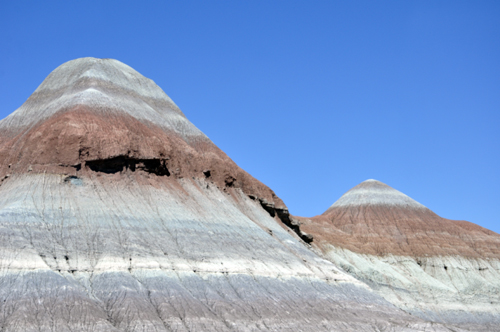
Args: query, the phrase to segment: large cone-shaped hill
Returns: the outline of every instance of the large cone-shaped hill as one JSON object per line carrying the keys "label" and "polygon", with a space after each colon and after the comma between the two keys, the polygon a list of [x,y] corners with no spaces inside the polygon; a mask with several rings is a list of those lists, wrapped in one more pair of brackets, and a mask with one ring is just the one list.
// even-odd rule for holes
{"label": "large cone-shaped hill", "polygon": [[29,171],[64,174],[88,173],[88,171],[115,174],[127,169],[133,171],[137,169],[158,175],[173,175],[177,178],[187,177],[208,178],[221,187],[237,187],[264,200],[271,205],[276,202],[279,208],[286,208],[283,204],[270,190],[238,167],[199,130],[191,123],[169,97],[153,82],[119,61],[108,59],[83,58],[68,62],[55,69],[19,109],[0,122],[0,178],[10,174],[21,174]]}
{"label": "large cone-shaped hill", "polygon": [[290,217],[284,204],[271,190],[242,170],[193,125],[165,93],[153,82],[117,60],[85,58],[65,63],[53,71],[23,105],[0,123],[0,331],[377,331],[448,331],[445,327],[411,315],[396,307],[362,283],[315,253],[307,243],[311,240]]}
{"label": "large cone-shaped hill", "polygon": [[367,180],[348,191],[323,214],[313,218],[301,218],[303,231],[314,235],[314,246],[320,250],[333,262],[358,279],[364,281],[385,298],[406,311],[432,321],[441,322],[484,325],[484,330],[491,330],[494,325],[500,323],[500,235],[469,222],[451,220],[440,217],[426,207],[388,185],[375,180]]}

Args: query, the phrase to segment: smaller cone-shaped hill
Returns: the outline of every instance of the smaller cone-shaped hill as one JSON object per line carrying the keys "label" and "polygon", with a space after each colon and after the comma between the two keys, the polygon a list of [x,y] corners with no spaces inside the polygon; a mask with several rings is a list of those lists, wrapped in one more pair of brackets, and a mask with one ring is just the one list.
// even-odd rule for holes
{"label": "smaller cone-shaped hill", "polygon": [[323,214],[312,218],[301,218],[301,229],[314,236],[314,246],[323,252],[326,257],[356,278],[367,283],[383,297],[408,312],[435,322],[462,323],[474,330],[494,330],[496,325],[500,323],[500,235],[467,221],[456,221],[443,218],[401,192],[379,181],[367,180],[348,191]]}
{"label": "smaller cone-shaped hill", "polygon": [[313,222],[304,227],[305,231],[312,234],[319,242],[323,241],[336,244],[357,252],[379,255],[390,254],[418,256],[429,255],[458,255],[466,257],[500,257],[500,235],[474,224],[464,221],[455,221],[442,218],[421,204],[395,189],[379,181],[370,179],[365,181],[348,191],[325,212],[321,216],[315,217]]}

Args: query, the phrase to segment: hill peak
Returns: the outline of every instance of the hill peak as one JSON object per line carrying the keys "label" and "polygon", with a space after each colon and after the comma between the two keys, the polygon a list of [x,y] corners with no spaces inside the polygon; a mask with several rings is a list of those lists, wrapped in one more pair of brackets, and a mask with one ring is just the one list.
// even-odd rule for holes
{"label": "hill peak", "polygon": [[359,184],[348,191],[328,209],[340,207],[357,206],[371,205],[394,206],[418,209],[427,209],[426,207],[403,193],[391,187],[384,183],[374,179],[368,179]]}
{"label": "hill peak", "polygon": [[153,81],[145,77],[135,70],[121,62],[113,59],[100,59],[87,57],[69,61],[61,65],[51,72],[22,106],[6,118],[0,122],[0,128],[14,136],[21,131],[32,127],[56,114],[60,114],[82,107],[97,115],[129,116],[145,123],[152,123],[166,130],[176,133],[184,139],[189,141],[192,137],[207,138],[204,134],[188,121],[184,114],[166,93]]}

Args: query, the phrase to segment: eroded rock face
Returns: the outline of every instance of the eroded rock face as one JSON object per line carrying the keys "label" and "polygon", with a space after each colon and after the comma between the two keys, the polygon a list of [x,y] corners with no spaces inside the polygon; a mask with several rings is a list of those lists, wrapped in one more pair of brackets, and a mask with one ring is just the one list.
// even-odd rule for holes
{"label": "eroded rock face", "polygon": [[448,331],[444,327],[407,314],[374,292],[367,286],[319,256],[304,241],[304,234],[283,203],[271,190],[242,170],[193,125],[159,87],[129,67],[115,60],[86,58],[68,62],[55,70],[20,108],[0,123],[0,331],[373,331]]}
{"label": "eroded rock face", "polygon": [[322,215],[312,218],[301,218],[303,230],[314,235],[314,244],[326,257],[351,275],[366,283],[379,294],[392,303],[408,312],[433,322],[461,324],[462,328],[493,330],[500,324],[500,235],[469,222],[444,219],[404,194],[376,180],[367,180],[347,192]]}

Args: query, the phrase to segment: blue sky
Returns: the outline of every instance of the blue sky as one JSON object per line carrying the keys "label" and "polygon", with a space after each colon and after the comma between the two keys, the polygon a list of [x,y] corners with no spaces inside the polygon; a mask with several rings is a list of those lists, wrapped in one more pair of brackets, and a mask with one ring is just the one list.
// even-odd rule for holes
{"label": "blue sky", "polygon": [[403,192],[446,218],[468,220],[500,233],[500,1],[494,1],[116,1],[0,1],[0,118],[4,118],[22,104],[50,72],[63,62],[85,56],[118,59],[155,81],[179,106],[189,119],[245,170],[272,188],[285,202],[293,214],[307,216],[321,214],[348,189],[369,178],[375,178]]}

